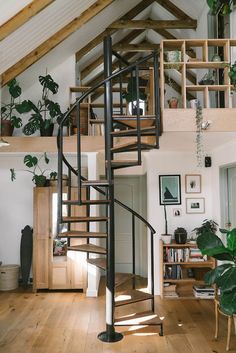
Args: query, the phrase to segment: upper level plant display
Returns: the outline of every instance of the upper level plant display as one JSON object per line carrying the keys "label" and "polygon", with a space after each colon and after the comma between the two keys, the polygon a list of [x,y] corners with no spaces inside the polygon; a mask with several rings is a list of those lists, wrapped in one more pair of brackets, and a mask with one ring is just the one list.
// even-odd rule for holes
{"label": "upper level plant display", "polygon": [[228,74],[230,78],[230,81],[233,86],[233,91],[236,91],[236,60],[233,65],[232,63],[230,67],[229,66],[229,70]]}
{"label": "upper level plant display", "polygon": [[[28,170],[22,170],[20,171],[25,171],[30,173],[33,175],[32,180],[36,186],[46,186],[47,182],[47,177],[46,173],[49,174],[50,178],[54,177],[55,178],[57,174],[55,171],[51,171],[50,169],[42,169],[44,168],[40,165],[40,161],[42,163],[49,164],[49,159],[45,151],[39,158],[37,156],[33,155],[25,155],[23,161],[24,165],[30,169]],[[10,168],[11,177],[11,181],[14,181],[16,178],[16,172],[14,168]]]}
{"label": "upper level plant display", "polygon": [[122,94],[123,98],[125,98],[127,102],[130,102],[137,101],[137,97],[139,94],[139,99],[145,101],[147,97],[146,93],[145,92],[145,87],[142,87],[147,85],[147,81],[141,78],[139,78],[139,86],[141,86],[137,90],[137,86],[136,77],[133,77],[129,79],[127,87],[127,91]]}
{"label": "upper level plant display", "polygon": [[[20,102],[20,97],[22,93],[22,90],[19,84],[14,77],[7,85],[9,96],[9,100],[7,103],[3,102],[1,104],[1,113],[2,127],[4,122],[4,121],[8,121],[12,127],[12,132],[15,126],[15,128],[20,128],[22,125],[22,119],[19,114],[25,113],[30,111],[30,108],[26,101]],[[2,135],[4,135],[4,131],[2,131]]]}
{"label": "upper level plant display", "polygon": [[[49,98],[51,92],[53,95],[58,92],[59,86],[52,78],[48,73],[46,76],[39,76],[39,81],[42,87],[42,95],[36,106],[32,101],[28,101],[28,105],[31,109],[31,116],[29,119],[28,123],[24,126],[23,131],[25,135],[30,135],[34,134],[39,129],[42,135],[48,135],[52,134],[53,127],[55,122],[59,123],[63,115],[59,103],[53,101]],[[47,130],[51,127],[51,132],[47,134]]]}
{"label": "upper level plant display", "polygon": [[236,0],[207,0],[207,3],[213,15],[219,14],[224,15],[222,16],[229,15],[232,11],[235,4],[236,6]]}

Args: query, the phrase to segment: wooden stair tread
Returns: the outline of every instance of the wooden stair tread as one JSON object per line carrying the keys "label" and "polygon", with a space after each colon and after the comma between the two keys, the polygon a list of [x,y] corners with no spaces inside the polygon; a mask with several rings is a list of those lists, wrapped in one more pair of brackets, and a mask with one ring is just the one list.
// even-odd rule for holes
{"label": "wooden stair tread", "polygon": [[65,232],[59,234],[58,236],[61,238],[65,237],[70,238],[76,237],[87,238],[106,238],[107,236],[107,234],[106,233],[98,232],[91,232],[76,230],[73,230]]}
{"label": "wooden stair tread", "polygon": [[[112,117],[115,119],[137,119],[137,115],[131,115],[125,114],[121,115],[115,114]],[[156,116],[152,114],[148,115],[140,115],[140,119],[153,119],[151,120],[155,119]]]}
{"label": "wooden stair tread", "polygon": [[118,326],[144,325],[158,325],[162,324],[162,322],[158,316],[158,315],[154,313],[151,311],[144,311],[146,312],[141,312],[128,315],[117,318],[115,318],[115,325]]}
{"label": "wooden stair tread", "polygon": [[104,270],[106,270],[106,258],[95,258],[93,259],[87,259],[87,262],[92,265],[96,266],[101,269]]}
{"label": "wooden stair tread", "polygon": [[117,287],[127,282],[128,281],[129,281],[135,277],[135,275],[134,274],[126,273],[115,273],[115,286]]}
{"label": "wooden stair tread", "polygon": [[117,293],[117,295],[115,299],[115,306],[118,307],[123,305],[127,305],[133,303],[135,303],[141,301],[152,299],[153,297],[151,294],[143,292],[136,290],[129,290],[119,293]]}
{"label": "wooden stair tread", "polygon": [[[127,148],[128,150],[133,148],[137,148],[138,144],[136,141],[134,142],[124,143],[116,144],[115,147],[111,148],[111,151],[116,152],[114,151],[119,151],[120,149],[124,150],[123,149]],[[154,148],[154,146],[144,142],[141,142],[141,149],[145,147],[146,146],[148,148]]]}
{"label": "wooden stair tread", "polygon": [[130,167],[140,165],[137,160],[111,160],[111,167],[114,168],[119,168]]}
{"label": "wooden stair tread", "polygon": [[[81,200],[82,202],[82,206],[83,204],[87,205],[92,204],[90,205],[103,204],[110,203],[110,200],[100,199],[96,200]],[[68,205],[80,205],[80,204],[79,200],[65,200],[64,199],[63,204]]]}
{"label": "wooden stair tread", "polygon": [[[122,136],[136,136],[138,132],[138,130],[133,128],[124,130],[116,131],[112,131],[111,134],[113,136],[121,137]],[[151,127],[140,128],[141,137],[142,136],[149,136],[149,134],[154,134],[155,130],[155,126],[151,126]]]}
{"label": "wooden stair tread", "polygon": [[68,250],[78,251],[95,253],[100,254],[106,254],[106,249],[102,247],[92,244],[80,244],[82,245],[68,246]]}
{"label": "wooden stair tread", "polygon": [[62,222],[62,223],[71,222],[91,222],[102,221],[106,221],[110,218],[106,217],[80,217],[74,216],[72,217],[63,217]]}
{"label": "wooden stair tread", "polygon": [[105,186],[109,185],[108,181],[106,180],[85,180],[87,181],[82,181],[82,186]]}

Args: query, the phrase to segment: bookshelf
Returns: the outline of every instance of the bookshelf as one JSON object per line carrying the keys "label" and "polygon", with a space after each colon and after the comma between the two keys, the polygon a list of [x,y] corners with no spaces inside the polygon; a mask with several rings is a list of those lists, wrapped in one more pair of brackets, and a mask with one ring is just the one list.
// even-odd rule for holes
{"label": "bookshelf", "polygon": [[[199,292],[200,292],[204,283],[203,278],[204,274],[215,267],[215,260],[211,258],[202,255],[196,244],[192,244],[188,243],[184,244],[177,244],[172,242],[171,244],[164,244],[162,240],[160,240],[160,268],[161,290],[161,297],[164,298],[204,298],[203,295],[196,296],[199,287]],[[194,292],[193,287],[198,288]]]}

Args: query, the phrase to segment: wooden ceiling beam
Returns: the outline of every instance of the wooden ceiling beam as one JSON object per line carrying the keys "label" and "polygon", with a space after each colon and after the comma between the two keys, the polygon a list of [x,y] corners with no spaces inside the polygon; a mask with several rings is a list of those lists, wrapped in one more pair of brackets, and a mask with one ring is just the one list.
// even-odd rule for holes
{"label": "wooden ceiling beam", "polygon": [[49,5],[56,0],[34,0],[29,4],[22,9],[7,21],[0,26],[0,41],[2,40],[12,33],[20,27],[30,19]]}
{"label": "wooden ceiling beam", "polygon": [[170,1],[168,0],[156,0],[156,2],[177,18],[182,19],[192,20],[194,19],[189,16],[182,10]]}
{"label": "wooden ceiling beam", "polygon": [[126,29],[130,28],[137,29],[196,29],[197,27],[197,21],[195,20],[118,20],[109,26],[109,28],[116,29]]}
{"label": "wooden ceiling beam", "polygon": [[148,51],[159,50],[160,46],[159,44],[143,43],[132,44],[126,43],[118,43],[112,46],[115,51],[138,52],[144,52]]}
{"label": "wooden ceiling beam", "polygon": [[[78,61],[85,55],[102,42],[105,36],[109,34],[111,35],[115,33],[117,31],[113,29],[107,29],[104,31],[82,48],[76,53],[76,62]],[[155,0],[143,0],[120,18],[122,19],[120,20],[129,20],[133,18],[152,4]]]}
{"label": "wooden ceiling beam", "polygon": [[28,54],[14,65],[2,74],[2,80],[1,84],[4,85],[12,79],[21,73],[45,55],[73,33],[99,13],[105,8],[111,4],[115,0],[98,0],[77,17],[73,20],[35,49]]}
{"label": "wooden ceiling beam", "polygon": [[166,39],[171,39],[169,40],[177,39],[177,37],[173,35],[168,31],[164,29],[153,29],[156,33],[160,35]]}
{"label": "wooden ceiling beam", "polygon": [[[80,78],[82,80],[86,77],[94,70],[100,65],[102,64],[104,60],[104,56],[102,55],[95,60],[87,66],[81,72]],[[144,31],[142,30],[136,30],[132,31],[118,42],[119,43],[123,43],[121,42],[125,41],[129,42],[133,40]],[[115,51],[114,47],[113,45],[113,48]]]}

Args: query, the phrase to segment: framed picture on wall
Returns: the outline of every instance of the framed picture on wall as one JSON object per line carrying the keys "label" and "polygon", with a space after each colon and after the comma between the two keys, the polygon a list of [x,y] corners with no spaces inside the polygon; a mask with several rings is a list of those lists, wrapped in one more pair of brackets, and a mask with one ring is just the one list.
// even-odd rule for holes
{"label": "framed picture on wall", "polygon": [[185,192],[188,193],[201,193],[201,175],[199,174],[192,174],[190,175],[185,175]]}
{"label": "framed picture on wall", "polygon": [[160,205],[176,205],[181,204],[181,188],[180,175],[159,175],[159,189],[160,201]]}
{"label": "framed picture on wall", "polygon": [[179,208],[174,208],[173,211],[173,215],[174,217],[178,217],[182,216],[182,210]]}
{"label": "framed picture on wall", "polygon": [[203,198],[186,198],[186,213],[191,214],[200,214],[205,213],[205,199]]}

